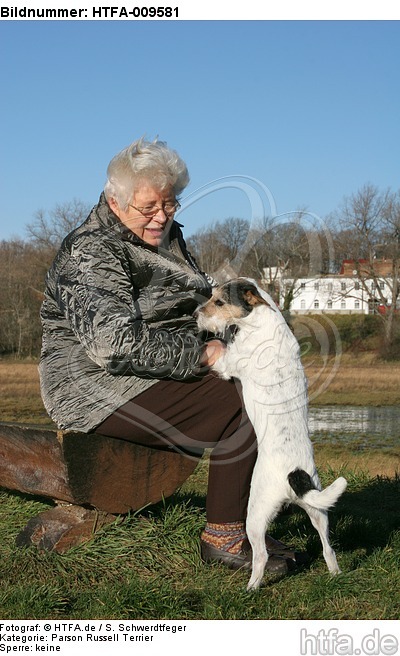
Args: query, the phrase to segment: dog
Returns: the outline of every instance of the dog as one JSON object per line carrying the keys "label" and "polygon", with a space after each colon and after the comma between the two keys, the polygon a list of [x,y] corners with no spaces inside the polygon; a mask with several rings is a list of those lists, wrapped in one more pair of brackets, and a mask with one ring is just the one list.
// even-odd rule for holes
{"label": "dog", "polygon": [[255,590],[261,585],[268,556],[265,541],[265,532],[284,504],[293,503],[304,509],[319,534],[327,567],[332,574],[340,573],[335,553],[329,541],[328,509],[334,505],[347,486],[346,478],[340,477],[323,490],[316,469],[308,428],[308,398],[306,377],[301,363],[299,344],[273,299],[251,279],[239,278],[223,284],[215,289],[211,298],[196,311],[196,319],[200,330],[208,331],[218,336],[226,335],[230,329],[233,334],[225,351],[212,368],[222,379],[238,378],[241,382],[245,408],[256,433],[258,453],[252,477],[245,530],[252,549],[252,573],[246,589]]}

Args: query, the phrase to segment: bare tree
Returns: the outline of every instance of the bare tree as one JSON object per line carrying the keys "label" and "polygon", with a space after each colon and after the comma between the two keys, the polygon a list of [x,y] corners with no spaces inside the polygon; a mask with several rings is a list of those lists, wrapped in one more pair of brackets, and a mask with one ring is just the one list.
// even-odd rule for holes
{"label": "bare tree", "polygon": [[187,239],[187,245],[189,250],[196,260],[201,269],[212,276],[220,267],[226,258],[226,254],[223,250],[221,245],[212,229],[202,228]]}
{"label": "bare tree", "polygon": [[88,205],[77,199],[73,199],[72,201],[61,204],[57,204],[47,215],[45,211],[41,209],[36,212],[34,220],[30,223],[28,223],[26,228],[29,240],[34,244],[50,251],[54,251],[58,249],[64,237],[75,228],[82,223],[89,213],[90,209]]}
{"label": "bare tree", "polygon": [[87,217],[89,209],[82,201],[74,200],[72,202],[58,205],[47,215],[43,210],[37,212],[33,221],[27,226],[28,240],[14,240],[0,242],[0,274],[2,283],[0,287],[0,353],[13,354],[17,357],[37,355],[40,349],[41,337],[41,330],[39,313],[43,295],[46,273],[63,238]]}
{"label": "bare tree", "polygon": [[231,262],[237,258],[245,244],[249,231],[249,222],[245,219],[230,217],[222,222],[218,222],[214,225],[214,229],[217,240],[222,246],[226,254],[226,258]]}
{"label": "bare tree", "polygon": [[248,271],[252,271],[254,277],[262,278],[264,285],[271,295],[279,301],[284,310],[289,311],[294,292],[295,284],[298,278],[315,272],[320,273],[325,265],[321,245],[323,240],[316,227],[305,220],[308,213],[304,208],[297,211],[281,217],[266,218],[257,226],[253,230],[252,237],[254,242],[254,246],[249,253],[246,263]]}
{"label": "bare tree", "polygon": [[[342,249],[347,255],[347,259],[354,260],[354,270],[360,285],[368,296],[383,308],[381,315],[384,329],[385,346],[390,346],[393,340],[394,332],[394,320],[399,294],[400,238],[400,195],[393,193],[389,190],[383,191],[371,184],[366,184],[359,190],[349,197],[345,198],[340,211],[340,223],[342,227],[342,233],[339,237],[346,246]],[[378,262],[383,259],[389,260],[391,264],[390,271],[383,272]],[[389,289],[389,295],[382,288],[381,281],[385,282],[385,289]],[[374,289],[371,295],[371,284]]]}
{"label": "bare tree", "polygon": [[0,274],[2,282],[0,289],[0,352],[14,354],[18,357],[36,354],[40,346],[40,328],[39,313],[41,297],[36,288],[42,287],[41,272],[38,268],[35,247],[20,240],[7,241],[0,242]]}
{"label": "bare tree", "polygon": [[[219,272],[252,277],[262,282],[271,295],[282,302],[285,309],[289,310],[296,280],[302,275],[309,275],[311,271],[320,273],[329,259],[324,250],[324,237],[310,221],[308,213],[305,209],[300,209],[295,212],[281,217],[265,217],[251,226],[246,219],[230,218],[223,221],[219,221],[199,231],[188,240],[188,246],[203,269],[218,278]],[[283,276],[288,280],[282,288],[277,277]],[[279,299],[279,294],[283,289],[284,298]]]}
{"label": "bare tree", "polygon": [[216,275],[217,273],[227,262],[232,263],[239,254],[246,240],[249,230],[249,224],[247,220],[232,217],[221,221],[217,221],[207,227],[202,228],[193,235],[187,241],[188,247],[190,251],[194,256],[203,270],[212,275]]}

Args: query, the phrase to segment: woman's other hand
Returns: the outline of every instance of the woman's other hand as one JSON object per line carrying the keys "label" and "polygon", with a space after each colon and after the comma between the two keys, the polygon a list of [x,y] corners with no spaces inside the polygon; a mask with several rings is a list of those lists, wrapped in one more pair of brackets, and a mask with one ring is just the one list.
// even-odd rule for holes
{"label": "woman's other hand", "polygon": [[205,349],[202,356],[200,361],[202,365],[210,367],[214,365],[217,360],[222,356],[226,349],[226,347],[224,343],[218,340],[211,340],[205,345]]}

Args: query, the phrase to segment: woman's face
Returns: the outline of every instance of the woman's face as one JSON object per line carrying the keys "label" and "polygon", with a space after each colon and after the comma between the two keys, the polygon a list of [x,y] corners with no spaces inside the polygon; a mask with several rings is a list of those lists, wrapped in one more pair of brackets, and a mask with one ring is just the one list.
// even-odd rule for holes
{"label": "woman's face", "polygon": [[121,209],[118,204],[114,199],[110,199],[109,203],[112,210],[127,227],[144,241],[153,246],[159,246],[167,233],[168,229],[176,210],[176,200],[173,192],[171,188],[161,191],[155,188],[149,183],[143,182],[134,194],[132,202],[128,207],[126,211]]}

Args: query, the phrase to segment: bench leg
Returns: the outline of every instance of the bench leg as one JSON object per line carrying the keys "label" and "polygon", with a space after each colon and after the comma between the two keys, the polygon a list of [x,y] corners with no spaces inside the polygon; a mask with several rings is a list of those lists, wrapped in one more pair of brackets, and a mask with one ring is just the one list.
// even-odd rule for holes
{"label": "bench leg", "polygon": [[16,546],[21,547],[34,546],[40,550],[53,551],[61,554],[78,545],[90,540],[99,528],[116,520],[116,516],[105,512],[101,512],[94,509],[88,509],[75,505],[59,505],[32,518],[16,538]]}

